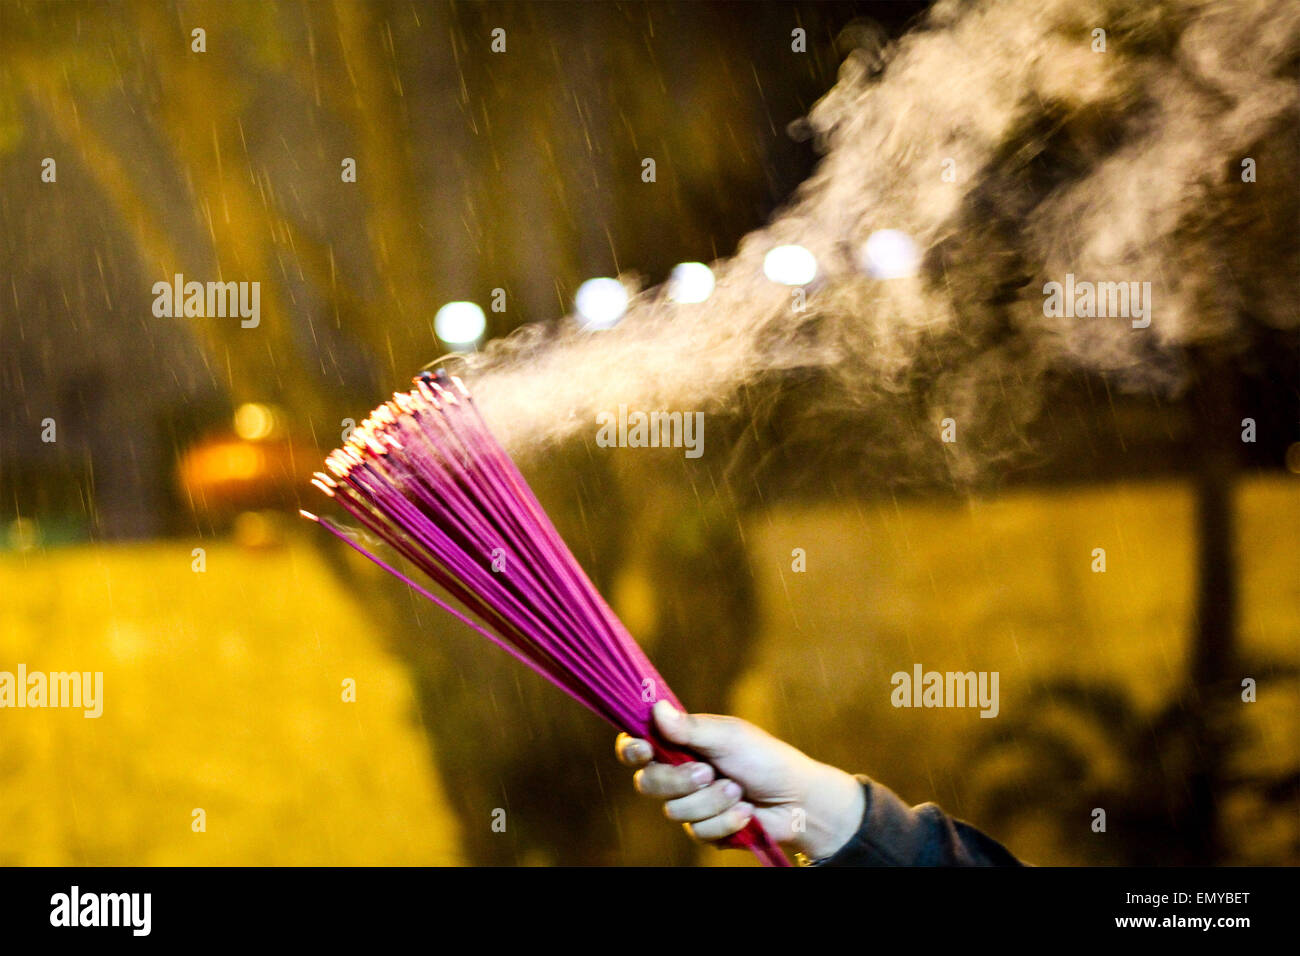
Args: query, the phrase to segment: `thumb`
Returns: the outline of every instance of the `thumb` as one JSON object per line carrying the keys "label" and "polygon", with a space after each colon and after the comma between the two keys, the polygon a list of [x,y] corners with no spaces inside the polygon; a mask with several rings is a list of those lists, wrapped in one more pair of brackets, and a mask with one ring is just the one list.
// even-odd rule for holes
{"label": "thumb", "polygon": [[675,709],[671,703],[661,699],[654,706],[653,713],[656,724],[665,738],[670,742],[686,746],[706,758],[717,759],[725,756],[734,750],[740,739],[743,723],[733,718],[704,714],[685,714]]}

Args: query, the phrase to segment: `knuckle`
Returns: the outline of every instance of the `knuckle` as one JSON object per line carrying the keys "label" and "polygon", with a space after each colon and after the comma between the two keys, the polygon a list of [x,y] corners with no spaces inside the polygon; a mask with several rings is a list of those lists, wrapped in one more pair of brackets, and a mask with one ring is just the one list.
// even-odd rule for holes
{"label": "knuckle", "polygon": [[671,781],[674,796],[687,796],[701,789],[694,780],[689,765],[684,765],[667,768]]}
{"label": "knuckle", "polygon": [[689,785],[692,789],[699,790],[710,784],[714,779],[714,770],[708,763],[691,763],[683,766],[681,771],[684,785]]}
{"label": "knuckle", "polygon": [[738,801],[739,797],[732,797],[728,791],[728,785],[730,781],[722,780],[709,787],[708,802],[713,815],[719,814],[726,810]]}

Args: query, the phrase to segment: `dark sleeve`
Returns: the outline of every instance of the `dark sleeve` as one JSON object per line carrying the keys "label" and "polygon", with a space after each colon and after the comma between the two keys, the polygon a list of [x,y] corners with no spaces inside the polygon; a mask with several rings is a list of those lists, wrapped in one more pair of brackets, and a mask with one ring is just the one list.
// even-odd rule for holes
{"label": "dark sleeve", "polygon": [[932,802],[911,808],[888,788],[863,776],[857,776],[864,788],[865,808],[862,822],[853,838],[832,856],[812,864],[819,866],[1018,866],[1024,865],[1000,844],[973,827],[950,817]]}

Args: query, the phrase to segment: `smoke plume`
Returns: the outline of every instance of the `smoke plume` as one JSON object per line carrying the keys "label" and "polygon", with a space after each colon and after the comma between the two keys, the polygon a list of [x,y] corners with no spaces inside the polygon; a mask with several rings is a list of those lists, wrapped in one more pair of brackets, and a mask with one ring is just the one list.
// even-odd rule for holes
{"label": "smoke plume", "polygon": [[[573,320],[527,328],[464,361],[480,404],[504,442],[523,453],[591,430],[598,412],[618,407],[726,411],[752,386],[800,373],[817,376],[819,401],[844,409],[910,408],[915,432],[953,417],[967,438],[953,447],[959,472],[1005,450],[1041,406],[1045,375],[1077,368],[1106,375],[1120,387],[1178,390],[1181,349],[1244,340],[1253,326],[1297,327],[1297,123],[1300,5],[1286,0],[1169,0],[1128,4],[1101,0],[1002,0],[978,4],[940,2],[920,25],[887,49],[863,45],[848,55],[836,84],[807,117],[825,157],[785,210],[766,227],[745,237],[733,257],[713,264],[717,288],[704,304],[675,305],[657,288],[640,294],[612,331],[583,332]],[[1069,274],[1082,280],[1151,283],[1151,323],[1139,329],[1123,318],[1045,317],[1044,286]],[[922,255],[915,275],[875,279],[861,269],[858,251],[873,231],[898,229],[913,238]],[[762,260],[769,249],[794,242],[814,252],[821,269],[800,312],[791,289],[765,279]],[[1254,162],[1256,182],[1242,181],[1247,159]]]}

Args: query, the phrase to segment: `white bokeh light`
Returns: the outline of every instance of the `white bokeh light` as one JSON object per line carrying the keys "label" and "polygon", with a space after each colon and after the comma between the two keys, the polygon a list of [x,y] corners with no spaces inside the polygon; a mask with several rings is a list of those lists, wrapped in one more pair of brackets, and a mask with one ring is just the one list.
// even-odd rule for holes
{"label": "white bokeh light", "polygon": [[816,258],[808,249],[798,245],[783,245],[772,248],[764,258],[763,270],[766,277],[773,282],[793,286],[807,285],[816,277],[818,269]]}
{"label": "white bokeh light", "polygon": [[914,275],[919,267],[920,255],[917,245],[910,236],[899,230],[885,229],[871,233],[860,252],[860,266],[872,277],[882,279],[899,278]]}
{"label": "white bokeh light", "polygon": [[706,301],[713,292],[715,285],[715,278],[711,269],[702,262],[685,262],[678,264],[671,272],[668,287],[668,298],[672,301],[680,303],[698,303]]}
{"label": "white bokeh light", "polygon": [[446,344],[454,348],[471,347],[477,343],[486,329],[486,319],[483,311],[477,304],[466,301],[455,301],[446,304],[437,312],[434,323],[435,333]]}
{"label": "white bokeh light", "polygon": [[575,302],[581,326],[588,329],[606,329],[616,324],[626,311],[629,300],[628,290],[617,278],[601,277],[588,280],[578,288],[575,298]]}

